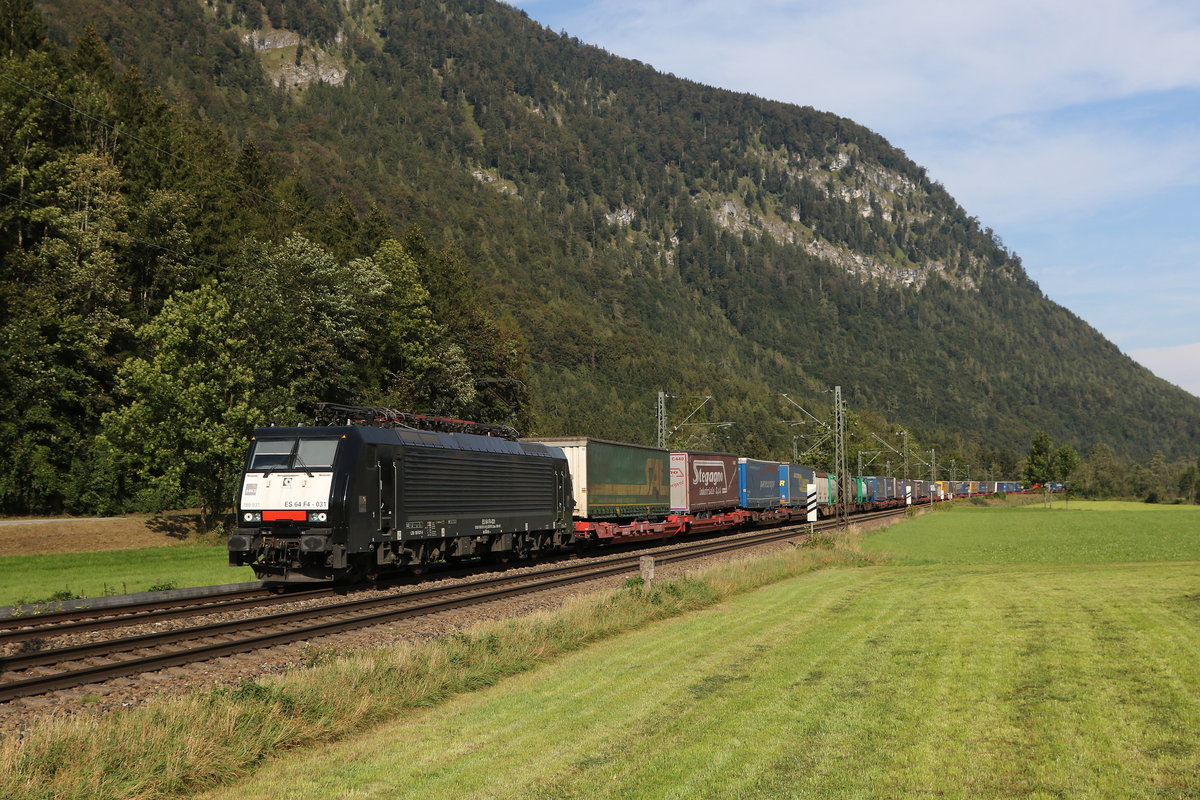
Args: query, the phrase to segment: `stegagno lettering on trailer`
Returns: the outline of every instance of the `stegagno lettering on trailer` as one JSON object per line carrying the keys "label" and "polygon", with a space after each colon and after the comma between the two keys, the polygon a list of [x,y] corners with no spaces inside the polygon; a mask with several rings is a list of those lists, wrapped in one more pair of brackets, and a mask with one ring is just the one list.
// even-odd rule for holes
{"label": "stegagno lettering on trailer", "polygon": [[693,484],[697,486],[700,496],[708,496],[725,491],[729,485],[724,462],[720,461],[706,461],[697,459],[692,461],[693,475]]}

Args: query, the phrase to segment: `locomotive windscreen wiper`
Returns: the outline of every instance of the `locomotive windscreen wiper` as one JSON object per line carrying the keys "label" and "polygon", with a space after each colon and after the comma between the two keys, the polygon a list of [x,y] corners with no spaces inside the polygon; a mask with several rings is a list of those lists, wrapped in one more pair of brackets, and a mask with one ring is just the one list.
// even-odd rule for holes
{"label": "locomotive windscreen wiper", "polygon": [[300,449],[302,440],[297,440],[294,456],[294,462],[295,468],[298,468],[304,471],[308,478],[313,478],[314,476],[305,463],[300,453]]}
{"label": "locomotive windscreen wiper", "polygon": [[321,439],[299,438],[292,456],[295,468],[303,470],[312,478],[311,469],[317,469],[324,470],[332,468],[339,441],[338,439]]}
{"label": "locomotive windscreen wiper", "polygon": [[337,451],[339,440],[319,438],[290,438],[288,439],[261,439],[256,441],[249,470],[266,474],[280,471],[297,470],[305,472],[309,477],[314,477],[312,470],[317,469],[322,470],[331,469]]}

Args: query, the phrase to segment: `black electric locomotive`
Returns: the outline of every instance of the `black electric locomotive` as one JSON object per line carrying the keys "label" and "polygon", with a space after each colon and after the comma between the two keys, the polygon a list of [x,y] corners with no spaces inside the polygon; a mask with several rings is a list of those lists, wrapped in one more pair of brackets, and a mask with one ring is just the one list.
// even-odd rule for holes
{"label": "black electric locomotive", "polygon": [[369,577],[387,569],[472,558],[507,559],[565,547],[573,542],[571,477],[561,448],[488,436],[397,428],[347,426],[273,427],[257,429],[248,453],[237,505],[238,528],[228,539],[230,564],[251,566],[262,580],[329,580],[344,576]]}

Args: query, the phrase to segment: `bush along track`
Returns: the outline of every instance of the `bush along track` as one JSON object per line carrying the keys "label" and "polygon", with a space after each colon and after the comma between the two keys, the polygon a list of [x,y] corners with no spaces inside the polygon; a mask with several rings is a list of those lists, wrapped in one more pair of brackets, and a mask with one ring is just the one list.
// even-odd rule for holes
{"label": "bush along track", "polygon": [[27,798],[172,798],[238,779],[274,753],[316,743],[333,741],[396,717],[408,709],[433,705],[456,694],[482,688],[597,641],[656,621],[713,605],[742,592],[822,568],[875,564],[881,557],[863,554],[853,532],[819,537],[814,542],[771,556],[741,560],[672,580],[656,581],[648,592],[636,578],[620,589],[573,599],[555,611],[501,622],[489,622],[434,641],[341,656],[314,648],[307,667],[282,676],[155,701],[146,706],[95,717],[49,719],[0,743],[0,796],[16,800]]}

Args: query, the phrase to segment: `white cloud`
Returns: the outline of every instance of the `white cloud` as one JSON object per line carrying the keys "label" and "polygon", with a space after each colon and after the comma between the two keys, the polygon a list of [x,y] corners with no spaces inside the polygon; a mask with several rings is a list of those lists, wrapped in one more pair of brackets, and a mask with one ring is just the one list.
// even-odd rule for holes
{"label": "white cloud", "polygon": [[1196,343],[1169,347],[1136,349],[1128,352],[1131,357],[1161,377],[1173,383],[1194,395],[1200,397],[1200,342]]}
{"label": "white cloud", "polygon": [[834,112],[876,130],[929,170],[970,213],[1000,233],[1052,297],[1077,300],[1084,317],[1125,345],[1195,341],[1200,245],[1189,211],[1200,199],[1200,4],[1188,0],[923,0],[627,0],[515,0],[536,19],[614,53],[702,83]]}
{"label": "white cloud", "polygon": [[1168,133],[1131,130],[1066,128],[1050,130],[1034,125],[1012,125],[972,138],[962,138],[947,142],[919,141],[907,148],[909,154],[928,168],[932,177],[942,181],[963,206],[995,228],[1011,222],[1092,211],[1115,202],[1129,202],[1170,188],[1200,184],[1200,139],[1189,125]]}
{"label": "white cloud", "polygon": [[1147,92],[1200,86],[1200,9],[1191,3],[1135,0],[1008,0],[984,2],[953,0],[860,0],[842,3],[769,1],[592,0],[572,16],[569,32],[618,54],[646,61],[664,70],[712,84],[833,111],[877,128],[900,132],[929,126],[969,126],[1002,117]]}

